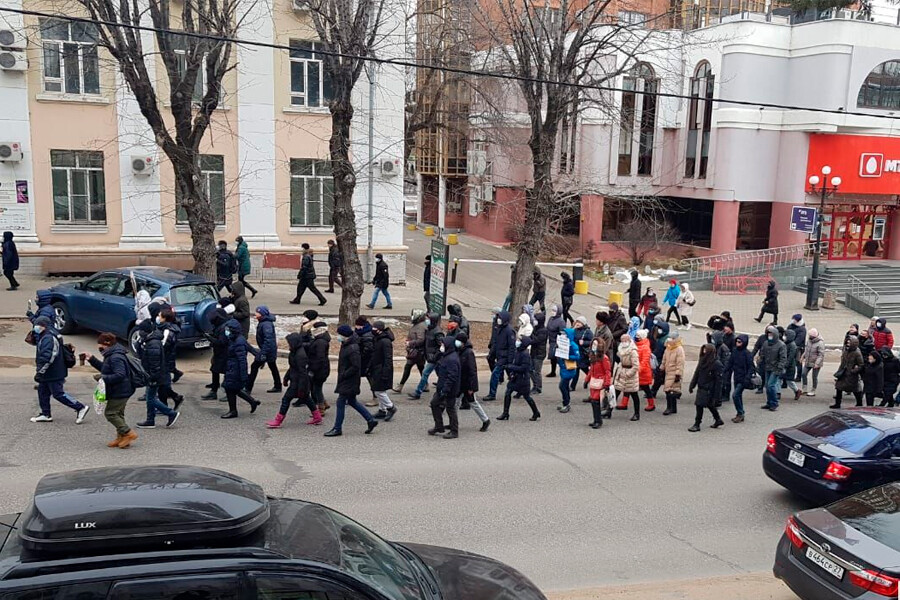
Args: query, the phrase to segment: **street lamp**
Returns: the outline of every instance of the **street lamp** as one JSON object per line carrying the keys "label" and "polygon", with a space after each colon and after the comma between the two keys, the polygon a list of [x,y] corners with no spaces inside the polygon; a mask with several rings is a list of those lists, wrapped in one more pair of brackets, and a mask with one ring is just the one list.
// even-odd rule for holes
{"label": "street lamp", "polygon": [[836,193],[842,182],[841,178],[837,176],[830,177],[831,167],[826,165],[821,168],[822,177],[811,175],[808,180],[809,186],[808,194],[813,195],[820,194],[820,204],[817,217],[816,234],[816,243],[811,276],[808,281],[807,287],[806,310],[819,310],[818,302],[820,287],[819,272],[822,237],[824,221],[825,205],[827,197]]}

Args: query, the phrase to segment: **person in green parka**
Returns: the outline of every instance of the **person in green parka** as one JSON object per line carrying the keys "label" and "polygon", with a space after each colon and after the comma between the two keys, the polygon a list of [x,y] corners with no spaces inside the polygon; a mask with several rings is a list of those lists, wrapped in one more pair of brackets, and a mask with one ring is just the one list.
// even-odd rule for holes
{"label": "person in green parka", "polygon": [[238,265],[237,273],[239,281],[243,283],[246,290],[250,291],[252,294],[251,298],[256,297],[257,291],[250,283],[245,280],[245,277],[251,273],[251,266],[250,255],[248,247],[242,236],[238,236],[235,241],[237,246],[235,253],[235,258]]}

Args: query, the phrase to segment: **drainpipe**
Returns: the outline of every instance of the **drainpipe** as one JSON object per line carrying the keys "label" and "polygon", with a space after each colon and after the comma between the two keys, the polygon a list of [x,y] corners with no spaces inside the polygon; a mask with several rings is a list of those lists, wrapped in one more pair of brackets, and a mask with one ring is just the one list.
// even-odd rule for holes
{"label": "drainpipe", "polygon": [[375,64],[369,63],[366,68],[369,81],[369,104],[368,127],[368,160],[369,170],[368,176],[367,242],[367,253],[366,276],[367,280],[372,281],[374,265],[373,230],[374,188],[375,167],[374,154],[374,120],[375,98]]}

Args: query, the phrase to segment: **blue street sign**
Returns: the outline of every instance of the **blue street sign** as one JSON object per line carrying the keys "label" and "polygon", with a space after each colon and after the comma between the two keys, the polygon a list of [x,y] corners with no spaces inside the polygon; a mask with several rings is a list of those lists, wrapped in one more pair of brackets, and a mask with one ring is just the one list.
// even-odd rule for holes
{"label": "blue street sign", "polygon": [[810,234],[815,232],[818,214],[816,208],[800,206],[794,206],[792,209],[790,225],[790,230]]}

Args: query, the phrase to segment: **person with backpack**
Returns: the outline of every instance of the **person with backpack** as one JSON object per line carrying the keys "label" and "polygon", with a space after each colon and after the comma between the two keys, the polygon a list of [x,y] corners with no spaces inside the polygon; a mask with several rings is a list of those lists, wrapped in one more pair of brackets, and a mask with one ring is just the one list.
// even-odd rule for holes
{"label": "person with backpack", "polygon": [[265,305],[261,305],[256,308],[255,317],[257,321],[256,334],[257,349],[249,348],[254,357],[245,389],[247,393],[251,394],[259,371],[263,365],[267,365],[273,378],[273,387],[266,393],[282,393],[282,382],[277,363],[278,352],[276,334],[274,323],[276,318]]}
{"label": "person with backpack", "polygon": [[[102,360],[86,352],[85,357],[89,364],[99,372],[95,379],[102,379],[105,385],[106,403],[104,415],[108,422],[115,427],[118,437],[107,444],[107,447],[124,449],[129,448],[138,437],[137,433],[129,427],[125,419],[126,404],[136,390],[134,369],[129,362],[126,349],[118,342],[114,333],[104,332],[98,336],[97,341]],[[143,377],[143,371],[139,374]]]}
{"label": "person with backpack", "polygon": [[308,243],[301,244],[302,249],[301,266],[297,276],[298,283],[297,284],[295,298],[290,301],[291,304],[300,304],[304,293],[308,289],[316,296],[319,301],[319,306],[325,305],[328,301],[315,285],[316,274],[313,257],[313,251]]}
{"label": "person with backpack", "polygon": [[216,288],[218,292],[225,288],[231,293],[232,291],[233,277],[237,270],[237,262],[233,253],[229,251],[225,240],[218,241],[218,248],[216,256],[216,271],[217,281]]}
{"label": "person with backpack", "polygon": [[234,319],[230,319],[225,326],[225,335],[228,340],[228,345],[226,357],[226,370],[223,382],[223,387],[225,391],[229,410],[219,418],[226,419],[238,418],[236,398],[240,397],[250,405],[250,413],[253,414],[261,404],[250,395],[244,389],[248,379],[248,371],[247,356],[250,351],[249,345],[243,336],[240,324]]}
{"label": "person with backpack", "polygon": [[144,371],[147,375],[146,396],[146,419],[136,424],[137,429],[151,429],[156,427],[155,418],[158,413],[167,416],[166,428],[171,427],[180,417],[179,409],[181,401],[175,400],[174,407],[170,408],[158,399],[167,395],[165,390],[171,385],[171,376],[168,370],[163,341],[163,332],[155,327],[152,321],[144,320],[138,326],[139,330],[138,353]]}
{"label": "person with backpack", "polygon": [[258,292],[252,285],[245,280],[246,276],[250,274],[252,266],[251,263],[249,249],[247,244],[244,240],[242,236],[237,236],[236,241],[235,259],[237,268],[238,281],[242,283],[246,289],[251,291],[252,295],[251,298],[255,297]]}
{"label": "person with backpack", "polygon": [[367,306],[370,310],[375,308],[379,293],[383,294],[387,303],[385,309],[392,310],[392,301],[388,290],[390,277],[388,265],[384,260],[383,255],[379,253],[375,255],[376,269],[372,282],[375,288],[371,301]]}
{"label": "person with backpack", "polygon": [[460,363],[460,389],[461,395],[460,410],[473,410],[481,421],[482,425],[479,432],[486,432],[490,425],[490,419],[479,402],[476,395],[479,389],[477,367],[477,363],[473,347],[465,332],[459,332],[455,338],[454,345],[458,351]]}
{"label": "person with backpack", "polygon": [[74,367],[74,355],[70,350],[66,349],[62,338],[51,325],[51,321],[45,316],[36,318],[32,328],[36,343],[35,365],[36,367],[34,380],[37,384],[37,391],[40,408],[40,414],[30,419],[32,423],[52,422],[51,407],[50,401],[51,397],[76,412],[76,424],[82,424],[89,411],[88,407],[71,397],[64,388],[69,366]]}
{"label": "person with backpack", "polygon": [[379,423],[357,399],[360,392],[363,369],[358,335],[349,325],[343,324],[337,328],[337,339],[341,345],[338,361],[338,373],[335,391],[338,396],[336,417],[332,429],[325,433],[324,437],[337,437],[342,435],[342,427],[347,406],[354,408],[367,422],[366,434],[370,434]]}
{"label": "person with backpack", "polygon": [[283,383],[285,390],[279,410],[273,419],[266,422],[266,428],[275,429],[281,428],[286,415],[290,408],[292,400],[297,399],[309,409],[311,417],[307,424],[312,425],[319,425],[322,421],[322,415],[312,398],[307,350],[304,343],[304,337],[302,333],[292,332],[286,336],[289,350],[288,369],[284,376]]}
{"label": "person with backpack", "polygon": [[521,395],[532,410],[532,415],[529,420],[533,422],[541,419],[541,414],[531,396],[531,375],[532,363],[530,352],[531,339],[526,336],[521,339],[515,341],[515,352],[513,360],[506,367],[511,376],[505,391],[503,412],[496,420],[509,420],[509,412],[513,393]]}

